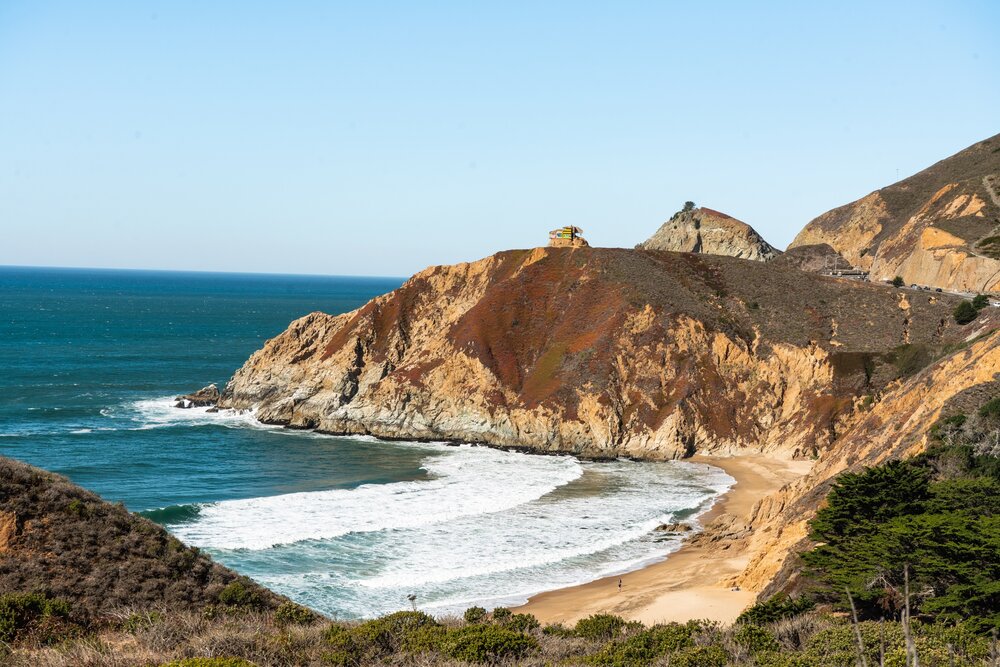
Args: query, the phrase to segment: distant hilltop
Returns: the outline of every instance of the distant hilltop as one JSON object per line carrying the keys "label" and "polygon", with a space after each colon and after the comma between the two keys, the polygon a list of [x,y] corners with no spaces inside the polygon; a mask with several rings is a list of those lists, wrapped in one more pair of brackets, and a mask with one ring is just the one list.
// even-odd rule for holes
{"label": "distant hilltop", "polygon": [[693,202],[687,202],[682,210],[678,211],[649,238],[638,246],[642,249],[699,253],[734,257],[758,261],[769,261],[782,253],[769,244],[749,225],[724,213],[705,207],[696,208]]}
{"label": "distant hilltop", "polygon": [[826,243],[853,265],[869,272],[873,281],[885,281],[900,276],[905,283],[923,285],[961,292],[1000,292],[1000,135],[995,135],[894,184],[875,191],[860,199],[822,214],[807,224],[790,244],[790,248]]}

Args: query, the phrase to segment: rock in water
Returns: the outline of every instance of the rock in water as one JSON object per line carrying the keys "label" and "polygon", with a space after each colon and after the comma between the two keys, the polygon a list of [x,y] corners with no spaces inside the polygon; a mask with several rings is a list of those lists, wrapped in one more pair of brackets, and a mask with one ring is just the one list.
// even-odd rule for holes
{"label": "rock in water", "polygon": [[659,532],[682,533],[691,532],[693,529],[691,525],[683,523],[672,523],[670,524],[660,524],[655,530]]}
{"label": "rock in water", "polygon": [[220,397],[220,392],[215,384],[211,384],[193,393],[177,397],[175,407],[183,408],[215,406]]}
{"label": "rock in water", "polygon": [[638,246],[643,249],[699,253],[728,256],[758,261],[769,261],[781,253],[767,242],[749,225],[723,213],[707,208],[694,208],[677,212],[648,239]]}

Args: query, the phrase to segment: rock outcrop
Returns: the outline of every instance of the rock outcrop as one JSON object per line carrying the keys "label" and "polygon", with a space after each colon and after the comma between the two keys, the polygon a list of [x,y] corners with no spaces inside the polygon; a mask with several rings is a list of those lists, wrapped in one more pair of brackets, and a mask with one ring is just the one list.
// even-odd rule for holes
{"label": "rock outcrop", "polygon": [[825,244],[807,245],[792,247],[774,260],[774,265],[791,267],[803,271],[818,273],[828,273],[840,270],[853,269],[852,265],[848,262],[835,250],[830,245]]}
{"label": "rock outcrop", "polygon": [[639,246],[643,249],[699,253],[728,256],[759,261],[769,261],[782,253],[769,244],[749,225],[723,213],[702,207],[689,209],[677,212],[648,239]]}
{"label": "rock outcrop", "polygon": [[397,290],[339,317],[315,313],[298,320],[249,359],[228,384],[218,405],[223,408],[254,409],[261,421],[342,434],[368,434],[389,438],[457,440],[599,457],[627,455],[663,460],[701,453],[779,451],[802,457],[829,447],[861,397],[879,392],[896,374],[891,351],[904,343],[939,346],[956,336],[948,299],[924,294],[903,299],[893,289],[862,283],[848,284],[795,270],[725,257],[639,250],[542,248],[501,253],[477,262],[424,270]]}
{"label": "rock outcrop", "polygon": [[220,392],[215,384],[211,384],[193,393],[174,398],[176,402],[175,407],[182,408],[203,407],[216,405],[220,397]]}
{"label": "rock outcrop", "polygon": [[794,239],[789,249],[807,245],[828,244],[853,265],[871,272],[871,280],[889,280],[898,275],[907,283],[967,292],[1000,292],[1000,134],[974,145],[905,180],[872,193],[854,202],[827,212],[810,222]]}

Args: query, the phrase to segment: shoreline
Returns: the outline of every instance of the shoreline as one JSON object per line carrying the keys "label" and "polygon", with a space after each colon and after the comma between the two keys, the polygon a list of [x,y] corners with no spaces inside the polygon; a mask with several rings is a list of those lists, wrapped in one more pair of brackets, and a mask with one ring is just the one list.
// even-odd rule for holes
{"label": "shoreline", "polygon": [[[525,603],[510,607],[513,611],[534,614],[542,623],[572,623],[591,614],[610,613],[650,625],[660,622],[706,619],[729,624],[754,601],[759,590],[731,590],[731,582],[741,573],[755,554],[742,536],[722,543],[697,539],[702,530],[689,536],[673,551],[637,569],[531,595]],[[695,455],[678,461],[691,464],[704,464],[721,469],[736,481],[727,492],[716,497],[711,506],[694,518],[703,529],[720,519],[737,529],[748,517],[758,501],[808,473],[815,461],[755,453],[735,456]],[[567,451],[537,450],[530,447],[505,445],[444,438],[419,438],[387,437],[366,433],[336,433],[312,427],[259,421],[250,409],[255,421],[263,426],[310,432],[325,436],[372,439],[376,441],[434,443],[446,446],[468,445],[532,455],[567,456],[584,461],[645,460],[629,456],[596,456]],[[235,408],[222,408],[226,411],[243,413]],[[619,578],[623,589],[618,589]]]}
{"label": "shoreline", "polygon": [[[608,613],[649,624],[702,618],[729,624],[747,607],[751,605],[759,591],[732,590],[728,582],[743,571],[753,554],[745,548],[730,550],[728,545],[720,549],[710,541],[689,539],[676,551],[666,555],[664,559],[628,573],[600,578],[587,583],[537,594],[512,611],[533,614],[543,623],[573,623],[592,614]],[[697,519],[703,528],[727,515],[737,522],[748,517],[757,501],[807,473],[814,463],[756,454],[728,457],[694,456],[683,461],[690,463],[702,463],[722,469],[736,480],[733,486]]]}

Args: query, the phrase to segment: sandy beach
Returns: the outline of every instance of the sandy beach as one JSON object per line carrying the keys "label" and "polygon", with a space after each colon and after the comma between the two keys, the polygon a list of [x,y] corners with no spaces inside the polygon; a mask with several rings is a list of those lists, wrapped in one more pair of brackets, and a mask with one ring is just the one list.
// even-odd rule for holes
{"label": "sandy beach", "polygon": [[[721,550],[708,543],[686,543],[663,561],[627,574],[599,579],[589,583],[536,595],[516,611],[531,613],[545,623],[570,623],[595,613],[610,613],[649,624],[658,622],[685,621],[694,618],[730,623],[756,598],[757,590],[732,590],[728,582],[742,571],[753,554],[738,548]],[[688,462],[712,465],[724,469],[737,483],[699,518],[703,527],[728,514],[741,519],[748,515],[757,501],[807,473],[813,461],[795,461],[758,455],[730,457],[692,457]],[[623,582],[620,591],[618,585],[619,578]]]}

